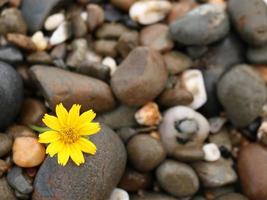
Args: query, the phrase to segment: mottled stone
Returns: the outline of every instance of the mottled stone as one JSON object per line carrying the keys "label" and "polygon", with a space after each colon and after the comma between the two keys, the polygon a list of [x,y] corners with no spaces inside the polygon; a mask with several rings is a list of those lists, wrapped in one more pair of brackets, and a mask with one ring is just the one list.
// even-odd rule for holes
{"label": "mottled stone", "polygon": [[17,199],[14,194],[12,190],[8,184],[5,178],[0,178],[0,192],[1,200],[17,200]]}

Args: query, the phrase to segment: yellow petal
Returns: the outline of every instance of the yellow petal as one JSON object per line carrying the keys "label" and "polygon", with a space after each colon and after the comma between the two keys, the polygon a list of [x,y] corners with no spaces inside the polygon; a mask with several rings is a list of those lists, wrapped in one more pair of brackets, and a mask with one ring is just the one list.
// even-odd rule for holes
{"label": "yellow petal", "polygon": [[87,134],[87,136],[92,135],[100,131],[101,129],[100,124],[95,122],[90,122],[92,123],[84,124],[81,128],[80,126],[79,133],[81,135],[82,135],[86,136]]}
{"label": "yellow petal", "polygon": [[80,150],[86,153],[88,153],[94,155],[95,155],[97,149],[95,145],[95,144],[92,143],[92,142],[85,138],[81,138],[75,143],[79,146]]}
{"label": "yellow petal", "polygon": [[79,118],[79,124],[89,123],[90,122],[95,118],[96,114],[93,110],[88,110],[90,111],[87,111],[81,114],[81,116]]}
{"label": "yellow petal", "polygon": [[46,153],[50,155],[52,157],[59,152],[64,148],[64,144],[62,142],[58,141],[55,142],[50,144],[49,144],[46,150]]}
{"label": "yellow petal", "polygon": [[58,154],[58,163],[61,165],[65,166],[67,163],[69,159],[70,154],[69,149],[70,148],[66,145]]}
{"label": "yellow petal", "polygon": [[45,124],[46,126],[54,130],[59,131],[61,127],[59,123],[58,118],[54,117],[56,116],[50,116],[52,115],[45,114],[45,115],[42,120]]}
{"label": "yellow petal", "polygon": [[68,113],[66,109],[65,108],[61,102],[60,104],[56,106],[56,112],[60,125],[63,126],[67,123]]}
{"label": "yellow petal", "polygon": [[85,162],[84,157],[80,149],[76,146],[74,145],[76,144],[71,144],[73,145],[69,145],[70,152],[70,156],[72,160],[73,160],[75,164],[79,166],[81,164]]}
{"label": "yellow petal", "polygon": [[58,132],[54,131],[47,131],[45,132],[40,134],[39,137],[39,142],[42,143],[51,143],[56,141],[60,139],[60,134],[59,136]]}
{"label": "yellow petal", "polygon": [[81,105],[75,104],[74,104],[70,110],[68,114],[68,124],[74,126],[75,126],[79,119],[79,117]]}

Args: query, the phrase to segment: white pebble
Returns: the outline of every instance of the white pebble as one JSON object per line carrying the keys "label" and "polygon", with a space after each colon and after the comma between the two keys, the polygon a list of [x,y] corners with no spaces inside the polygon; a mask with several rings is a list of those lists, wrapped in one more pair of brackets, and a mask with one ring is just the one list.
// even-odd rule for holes
{"label": "white pebble", "polygon": [[85,22],[88,18],[88,13],[84,11],[84,13],[83,11],[80,15],[81,17]]}
{"label": "white pebble", "polygon": [[220,160],[221,155],[220,151],[217,145],[213,143],[208,143],[210,144],[205,144],[203,147],[204,154],[204,158],[206,161],[213,162],[218,160],[219,158]]}
{"label": "white pebble", "polygon": [[31,38],[33,42],[36,46],[38,50],[39,51],[43,51],[47,48],[48,44],[48,43],[47,39],[46,39],[41,31],[39,31],[35,33],[32,37],[33,38]]}
{"label": "white pebble", "polygon": [[267,0],[263,0],[266,4],[267,6]]}
{"label": "white pebble", "polygon": [[109,199],[110,200],[130,200],[128,193],[124,190],[119,188],[115,188],[112,193]]}
{"label": "white pebble", "polygon": [[210,127],[210,132],[212,133],[216,133],[220,131],[225,123],[226,123],[227,119],[223,117],[214,117],[209,119]]}
{"label": "white pebble", "polygon": [[108,66],[110,69],[110,75],[112,76],[116,70],[117,69],[117,65],[115,60],[111,57],[105,57],[102,62],[102,64]]}
{"label": "white pebble", "polygon": [[194,98],[192,103],[189,106],[195,110],[199,108],[205,104],[207,100],[207,95],[204,83],[204,79],[202,74],[200,70],[186,70],[182,75],[182,82],[186,89],[187,90],[192,94]]}
{"label": "white pebble", "polygon": [[145,1],[140,1],[136,2],[132,5],[130,9],[129,14],[132,20],[136,21],[141,24],[146,25],[152,24],[160,21],[163,20],[170,11],[172,7],[170,2],[161,0],[162,1],[156,0],[147,0]]}
{"label": "white pebble", "polygon": [[67,22],[65,22],[61,24],[53,33],[50,39],[50,43],[51,45],[55,45],[65,42],[70,36],[70,30],[69,23]]}
{"label": "white pebble", "polygon": [[58,26],[64,22],[65,18],[64,14],[62,13],[57,13],[55,14],[54,14],[48,17],[45,22],[44,25],[45,29],[49,31],[55,30]]}

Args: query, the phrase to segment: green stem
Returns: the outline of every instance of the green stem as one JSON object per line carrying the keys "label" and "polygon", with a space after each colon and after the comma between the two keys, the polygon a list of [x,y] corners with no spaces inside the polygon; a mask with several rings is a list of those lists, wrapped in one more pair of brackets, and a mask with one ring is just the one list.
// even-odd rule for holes
{"label": "green stem", "polygon": [[42,133],[46,131],[50,131],[51,129],[47,127],[42,127],[34,125],[29,125],[29,127],[35,131],[40,132],[38,133]]}

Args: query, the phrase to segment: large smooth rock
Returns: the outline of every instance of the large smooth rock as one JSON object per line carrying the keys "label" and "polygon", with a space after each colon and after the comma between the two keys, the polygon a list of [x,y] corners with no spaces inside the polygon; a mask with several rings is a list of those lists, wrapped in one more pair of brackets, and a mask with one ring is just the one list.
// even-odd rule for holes
{"label": "large smooth rock", "polygon": [[236,29],[239,33],[242,38],[249,44],[263,46],[261,45],[267,44],[267,8],[266,4],[267,3],[262,0],[230,0],[228,6],[229,13]]}
{"label": "large smooth rock", "polygon": [[41,29],[46,18],[55,8],[59,7],[63,4],[67,4],[67,3],[72,1],[70,0],[23,0],[22,3],[21,8],[22,14],[28,26],[29,31],[33,33]]}
{"label": "large smooth rock", "polygon": [[121,64],[113,75],[111,81],[111,85],[114,92],[117,98],[122,102],[129,105],[136,106],[144,105],[146,103],[152,100],[158,96],[164,88],[165,84],[167,80],[167,71],[162,57],[159,53],[154,50],[150,49],[146,47],[139,47],[130,52],[130,53],[126,59]]}
{"label": "large smooth rock", "polygon": [[222,77],[218,84],[217,91],[218,97],[220,101],[225,109],[227,116],[233,124],[237,127],[243,127],[247,125],[260,115],[263,106],[266,100],[266,88],[264,82],[260,77],[250,66],[246,65],[236,65]]}
{"label": "large smooth rock", "polygon": [[174,22],[171,23],[170,28],[170,33],[173,39],[182,44],[187,45],[207,45],[214,42],[219,40],[226,36],[229,31],[229,20],[224,10],[217,6],[212,4],[205,4],[196,8],[189,12],[181,18],[177,18]]}
{"label": "large smooth rock", "polygon": [[0,111],[1,109],[0,116],[0,129],[3,129],[13,122],[19,111],[20,107],[22,103],[23,95],[23,85],[22,80],[19,74],[9,65],[3,62],[0,62]]}
{"label": "large smooth rock", "polygon": [[267,168],[267,149],[264,147],[258,144],[250,144],[241,148],[238,158],[238,170],[243,191],[250,200],[266,200],[267,198],[267,176],[266,172]]}
{"label": "large smooth rock", "polygon": [[97,152],[95,156],[85,155],[85,163],[78,167],[70,160],[65,167],[58,165],[56,156],[53,158],[47,157],[45,161],[39,170],[35,179],[34,187],[33,200],[84,200],[107,200],[112,191],[117,185],[124,171],[126,163],[126,152],[123,144],[117,135],[109,128],[101,123],[102,129],[100,133],[95,135],[90,138],[97,147]]}
{"label": "large smooth rock", "polygon": [[15,200],[17,199],[12,191],[12,190],[9,186],[5,178],[0,178],[0,194],[1,200]]}
{"label": "large smooth rock", "polygon": [[48,102],[51,108],[54,109],[57,104],[61,102],[69,108],[75,103],[82,104],[82,110],[92,109],[98,112],[111,110],[115,105],[115,101],[109,86],[104,82],[97,79],[78,74],[53,67],[45,66],[34,66],[30,70],[33,77],[39,86],[44,96]]}

